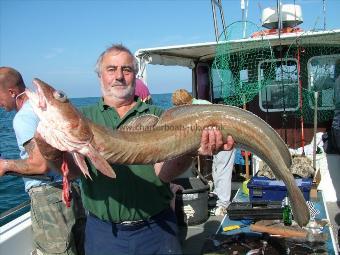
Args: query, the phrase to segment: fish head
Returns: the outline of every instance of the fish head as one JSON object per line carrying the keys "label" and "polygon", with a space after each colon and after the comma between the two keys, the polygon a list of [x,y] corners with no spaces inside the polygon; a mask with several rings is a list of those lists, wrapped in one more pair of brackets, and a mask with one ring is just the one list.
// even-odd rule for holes
{"label": "fish head", "polygon": [[73,121],[76,121],[79,114],[76,113],[76,109],[72,106],[69,100],[64,92],[54,89],[53,87],[42,81],[36,78],[32,81],[36,89],[36,93],[26,88],[26,93],[33,108],[35,112],[39,117],[41,121],[47,120],[53,123],[61,120],[65,123],[69,123]]}
{"label": "fish head", "polygon": [[33,84],[36,88],[35,92],[26,88],[26,94],[28,97],[34,111],[38,116],[40,120],[39,125],[37,130],[49,144],[63,151],[73,151],[80,150],[79,146],[89,143],[93,137],[92,132],[85,118],[71,103],[64,92],[57,90],[45,82],[35,78],[33,80]]}
{"label": "fish head", "polygon": [[[53,160],[60,157],[59,151],[66,151],[71,152],[74,157],[76,162],[85,175],[91,177],[88,171],[85,160],[81,155],[89,157],[93,164],[102,172],[109,177],[114,178],[115,174],[111,167],[103,157],[98,152],[95,146],[94,135],[91,129],[89,122],[71,103],[65,94],[61,91],[55,89],[47,83],[35,78],[32,82],[36,88],[36,92],[26,89],[26,94],[33,109],[40,119],[35,137],[39,143],[39,147],[43,152],[43,156],[48,160]],[[49,143],[52,147],[48,146]]]}

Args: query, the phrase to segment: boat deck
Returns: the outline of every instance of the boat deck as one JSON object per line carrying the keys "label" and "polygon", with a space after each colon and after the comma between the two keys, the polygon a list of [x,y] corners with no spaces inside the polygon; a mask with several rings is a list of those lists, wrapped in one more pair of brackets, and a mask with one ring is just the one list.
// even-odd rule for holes
{"label": "boat deck", "polygon": [[[211,236],[217,233],[217,229],[218,230],[224,217],[225,216],[220,216],[210,215],[206,222],[198,225],[189,226],[183,227],[185,226],[179,226],[179,238],[181,242],[182,246],[182,250],[184,255],[197,254],[201,254],[203,246],[206,240]],[[243,183],[238,181],[233,181],[232,184],[231,199],[233,198]],[[216,201],[212,201],[213,205]],[[210,201],[208,205],[211,205]]]}
{"label": "boat deck", "polygon": [[340,201],[336,201],[338,202],[326,202],[327,209],[329,214],[330,224],[333,231],[334,236],[338,250],[338,251],[340,255],[339,238],[339,233],[338,233],[340,225]]}
{"label": "boat deck", "polygon": [[[179,227],[179,237],[181,241],[182,246],[183,254],[202,254],[204,245],[209,238],[213,235],[217,234],[219,228],[223,220],[224,216],[209,216],[208,220],[202,224],[191,226],[184,227],[182,226]],[[330,225],[333,231],[335,245],[339,252],[338,232],[340,220],[340,201],[336,202],[327,202],[328,217],[330,221]],[[240,184],[233,183],[233,196],[236,192],[236,189]],[[332,252],[328,254],[335,254]]]}
{"label": "boat deck", "polygon": [[199,225],[184,227],[179,227],[180,234],[179,235],[181,241],[183,254],[201,254],[202,249],[205,241],[210,236],[216,233],[223,219],[223,216],[209,216],[207,221]]}

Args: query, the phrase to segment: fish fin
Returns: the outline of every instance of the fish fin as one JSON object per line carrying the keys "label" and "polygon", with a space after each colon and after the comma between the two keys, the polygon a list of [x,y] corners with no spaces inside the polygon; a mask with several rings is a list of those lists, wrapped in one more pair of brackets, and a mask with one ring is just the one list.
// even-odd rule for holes
{"label": "fish fin", "polygon": [[102,173],[107,176],[111,178],[116,178],[116,175],[114,171],[110,165],[98,152],[94,147],[90,144],[88,148],[89,149],[86,155],[91,161],[96,168]]}
{"label": "fish fin", "polygon": [[[189,106],[189,105],[180,105],[181,106],[176,106],[169,109],[162,114],[159,119],[158,125],[162,125],[167,122],[174,120],[176,117],[181,116],[184,114],[185,114],[185,108],[186,110]],[[201,107],[201,105],[191,105],[190,106],[195,107]]]}
{"label": "fish fin", "polygon": [[85,157],[83,155],[76,152],[72,152],[72,155],[76,163],[79,167],[86,178],[87,178],[87,175],[92,181],[92,178],[88,170],[88,169],[87,165],[85,161]]}
{"label": "fish fin", "polygon": [[158,123],[159,119],[159,117],[155,115],[151,114],[145,114],[145,115],[134,118],[123,125],[119,128],[119,130],[130,131],[143,131],[144,128],[149,128],[153,127]]}

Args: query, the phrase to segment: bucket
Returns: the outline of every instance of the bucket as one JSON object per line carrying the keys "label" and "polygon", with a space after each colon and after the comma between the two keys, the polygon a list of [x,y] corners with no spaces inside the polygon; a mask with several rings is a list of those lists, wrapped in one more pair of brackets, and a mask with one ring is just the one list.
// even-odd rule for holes
{"label": "bucket", "polygon": [[209,215],[208,208],[208,198],[209,184],[205,183],[199,178],[193,177],[187,178],[179,178],[174,180],[173,183],[180,185],[184,188],[184,190],[176,194],[175,209],[177,220],[178,225],[184,226],[189,225],[196,225],[200,224],[204,222],[208,219]]}

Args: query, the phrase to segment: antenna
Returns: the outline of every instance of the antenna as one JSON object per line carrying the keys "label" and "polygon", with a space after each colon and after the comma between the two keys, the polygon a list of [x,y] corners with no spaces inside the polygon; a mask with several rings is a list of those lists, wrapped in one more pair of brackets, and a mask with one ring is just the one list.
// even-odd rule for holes
{"label": "antenna", "polygon": [[241,0],[241,6],[242,14],[243,30],[243,38],[247,37],[246,36],[246,23],[248,16],[248,0]]}
{"label": "antenna", "polygon": [[217,43],[219,38],[218,24],[216,16],[216,5],[219,9],[220,13],[220,18],[222,23],[223,33],[226,39],[226,26],[224,18],[223,8],[222,4],[222,0],[211,0],[213,16],[214,26],[216,41]]}
{"label": "antenna", "polygon": [[324,30],[326,30],[326,0],[323,0],[323,8],[324,22]]}
{"label": "antenna", "polygon": [[262,7],[260,3],[261,2],[258,2],[258,6],[260,13],[260,19],[259,20],[261,25],[262,20],[261,19],[262,11]]}

